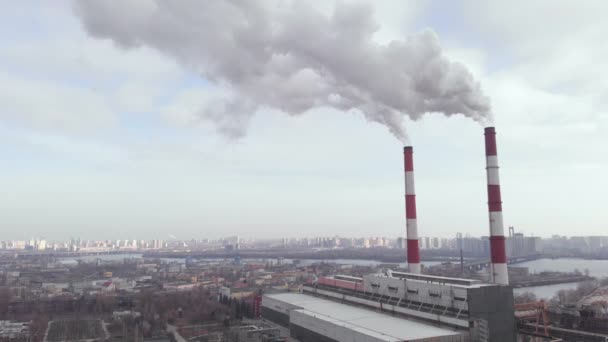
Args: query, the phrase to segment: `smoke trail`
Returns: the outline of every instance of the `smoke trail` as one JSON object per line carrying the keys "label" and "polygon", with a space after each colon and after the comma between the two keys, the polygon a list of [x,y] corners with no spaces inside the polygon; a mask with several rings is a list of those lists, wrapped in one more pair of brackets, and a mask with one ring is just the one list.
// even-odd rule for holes
{"label": "smoke trail", "polygon": [[230,94],[228,98],[215,101],[201,110],[200,115],[217,123],[220,131],[229,136],[236,137],[243,135],[250,117],[260,107],[274,108],[294,116],[318,107],[331,107],[342,111],[359,110],[368,120],[385,125],[399,139],[406,141],[403,119],[406,115],[415,120],[429,112],[438,112],[447,115],[461,114],[481,122],[487,117],[490,109],[489,99],[482,93],[479,84],[462,64],[449,61],[442,53],[437,36],[429,29],[383,45],[372,39],[378,26],[374,21],[372,7],[362,4],[337,3],[332,14],[328,16],[315,9],[306,1],[210,1],[186,0],[178,1],[91,0],[74,2],[74,9],[89,34],[101,38],[108,38],[124,48],[147,46],[157,49]]}

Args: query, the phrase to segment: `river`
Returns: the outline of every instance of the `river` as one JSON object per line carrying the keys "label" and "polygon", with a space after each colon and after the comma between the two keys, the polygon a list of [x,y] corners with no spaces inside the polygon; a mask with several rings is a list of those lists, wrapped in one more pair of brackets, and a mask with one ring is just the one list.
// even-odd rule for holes
{"label": "river", "polygon": [[590,275],[599,278],[608,277],[608,260],[593,260],[569,258],[562,258],[558,259],[540,259],[519,264],[516,266],[528,267],[531,274],[532,273],[538,273],[544,271],[548,271],[571,272],[577,269],[581,272],[588,270]]}
{"label": "river", "polygon": [[[516,266],[528,267],[530,273],[537,273],[545,271],[571,272],[575,270],[582,272],[589,271],[589,275],[598,278],[608,277],[608,260],[593,260],[569,258],[562,258],[558,259],[540,259],[519,264]],[[559,290],[575,289],[579,283],[567,283],[561,284],[518,288],[514,289],[515,294],[526,292],[532,292],[539,298],[549,299],[555,295]]]}

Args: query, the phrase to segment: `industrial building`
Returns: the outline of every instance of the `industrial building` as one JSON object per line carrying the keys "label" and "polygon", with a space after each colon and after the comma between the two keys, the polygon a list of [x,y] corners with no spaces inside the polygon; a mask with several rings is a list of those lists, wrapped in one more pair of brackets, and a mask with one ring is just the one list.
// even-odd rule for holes
{"label": "industrial building", "polygon": [[323,342],[344,341],[364,341],[368,342],[393,341],[424,341],[431,338],[435,341],[464,341],[464,333],[453,329],[438,327],[377,312],[369,309],[347,305],[301,293],[283,293],[264,296],[262,314],[264,318],[289,327],[291,336],[302,342],[315,341]]}
{"label": "industrial building", "polygon": [[303,294],[277,294],[264,296],[262,303],[262,317],[290,328],[291,335],[301,341],[422,341],[429,339],[436,341],[472,341],[515,342],[515,321],[513,313],[513,296],[511,287],[485,283],[475,280],[441,277],[390,271],[384,273],[367,275],[362,278],[346,276],[321,277],[314,282],[303,287]]}
{"label": "industrial building", "polygon": [[514,342],[516,338],[516,324],[514,314],[513,291],[509,285],[496,142],[496,132],[493,126],[484,129],[487,182],[488,207],[490,230],[489,244],[491,285],[476,280],[421,275],[414,175],[413,148],[409,146],[404,147],[405,201],[408,273],[388,270],[384,273],[366,275],[362,278],[338,275],[318,278],[302,287],[302,293],[295,294],[291,293],[267,295],[262,300],[262,317],[289,328],[291,336],[301,341],[351,342],[392,341],[471,341]]}

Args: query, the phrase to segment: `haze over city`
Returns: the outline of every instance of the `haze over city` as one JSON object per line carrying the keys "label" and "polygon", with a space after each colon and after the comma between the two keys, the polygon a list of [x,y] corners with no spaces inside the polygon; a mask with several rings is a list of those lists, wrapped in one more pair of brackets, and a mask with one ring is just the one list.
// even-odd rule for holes
{"label": "haze over city", "polygon": [[[187,63],[172,50],[145,38],[166,31],[172,24],[162,21],[155,26],[141,26],[130,42],[116,32],[104,31],[103,11],[86,12],[86,5],[63,1],[38,3],[25,1],[0,4],[0,16],[5,28],[0,33],[0,153],[4,162],[0,174],[0,222],[4,239],[53,238],[124,239],[215,238],[232,235],[263,238],[335,235],[346,236],[400,236],[404,235],[402,142],[383,125],[356,109],[341,110],[326,103],[288,116],[292,104],[285,110],[267,103],[249,109],[236,119],[201,114],[214,96],[227,94],[229,86],[212,78],[195,63]],[[603,17],[608,9],[604,2],[589,2],[582,8],[571,2],[473,2],[400,2],[374,1],[369,14],[378,29],[372,37],[380,46],[424,32],[435,35],[446,59],[463,64],[490,102],[498,139],[505,225],[512,225],[528,235],[604,235],[607,225],[602,195],[608,190],[608,139],[607,65],[608,47],[603,43],[608,26]],[[413,121],[406,117],[403,125],[415,150],[419,226],[425,236],[454,237],[458,231],[476,236],[488,234],[483,125],[462,115],[449,116],[431,112]],[[183,3],[168,17],[188,22],[188,3]],[[141,7],[124,12],[124,21],[145,20]],[[312,3],[313,10],[330,17],[334,8],[320,1]]]}

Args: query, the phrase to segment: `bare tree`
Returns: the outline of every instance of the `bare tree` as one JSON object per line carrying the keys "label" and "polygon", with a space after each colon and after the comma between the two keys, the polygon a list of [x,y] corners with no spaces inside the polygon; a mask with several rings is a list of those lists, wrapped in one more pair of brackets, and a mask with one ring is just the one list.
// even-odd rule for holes
{"label": "bare tree", "polygon": [[0,320],[5,319],[7,320],[10,301],[10,291],[8,287],[0,287]]}
{"label": "bare tree", "polygon": [[514,301],[516,304],[527,303],[537,301],[537,297],[533,292],[527,291],[514,296]]}

